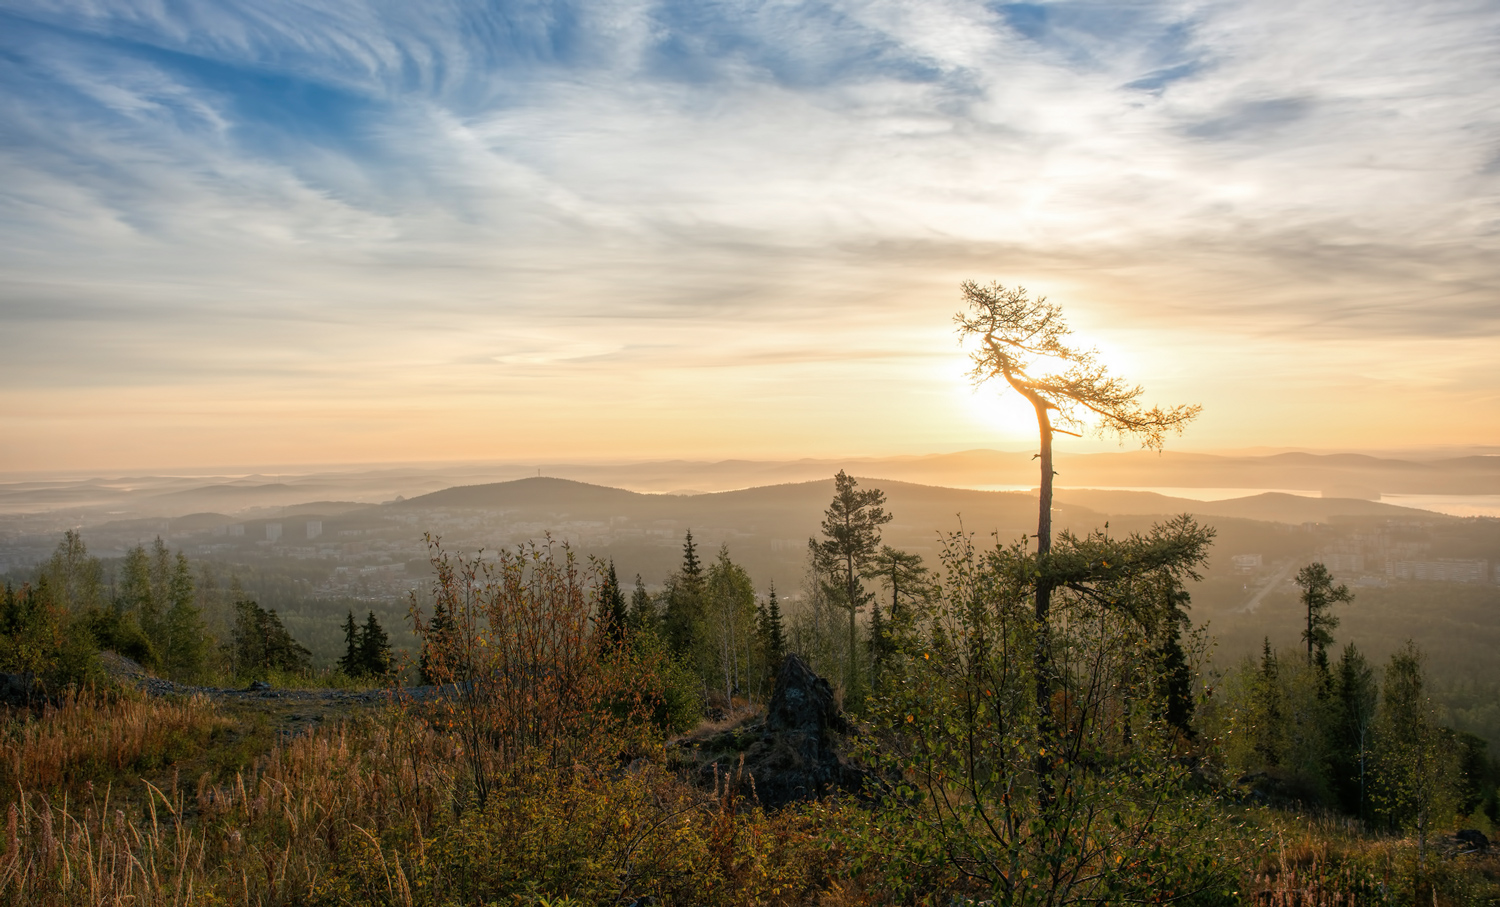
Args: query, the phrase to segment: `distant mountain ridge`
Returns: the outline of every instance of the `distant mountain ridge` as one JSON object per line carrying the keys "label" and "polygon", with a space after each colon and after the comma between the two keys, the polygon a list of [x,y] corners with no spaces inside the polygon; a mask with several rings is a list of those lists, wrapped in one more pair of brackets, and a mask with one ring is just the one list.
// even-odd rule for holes
{"label": "distant mountain ridge", "polygon": [[[877,458],[694,461],[670,460],[615,464],[509,464],[384,468],[293,475],[93,477],[68,481],[31,481],[0,484],[0,514],[73,511],[73,520],[105,517],[173,517],[195,511],[249,513],[331,499],[369,504],[529,478],[552,478],[641,493],[713,493],[827,479],[840,469],[875,480],[954,488],[1033,487],[1037,484],[1036,464],[1030,453],[979,449],[942,454]],[[1500,456],[1470,456],[1428,460],[1384,458],[1360,454],[1278,453],[1260,456],[1226,456],[1200,453],[1126,451],[1058,455],[1058,488],[1067,495],[1087,489],[1223,489],[1302,490],[1334,497],[1376,498],[1381,494],[1500,495]]]}
{"label": "distant mountain ridge", "polygon": [[[447,489],[387,506],[402,510],[491,509],[543,513],[580,519],[607,519],[618,516],[646,519],[743,521],[759,514],[767,518],[796,514],[799,524],[821,514],[832,494],[831,478],[697,495],[649,494],[557,478],[531,477],[513,481]],[[1097,520],[1112,515],[1162,516],[1182,513],[1289,523],[1324,521],[1338,516],[1441,517],[1430,512],[1360,499],[1318,498],[1271,492],[1234,499],[1206,502],[1148,492],[1077,489],[1060,489],[1056,501],[1066,515]],[[960,518],[1023,528],[1035,524],[1037,503],[1035,493],[952,488],[869,477],[856,477],[863,487],[878,487],[886,493],[888,508],[902,522],[948,525]]]}

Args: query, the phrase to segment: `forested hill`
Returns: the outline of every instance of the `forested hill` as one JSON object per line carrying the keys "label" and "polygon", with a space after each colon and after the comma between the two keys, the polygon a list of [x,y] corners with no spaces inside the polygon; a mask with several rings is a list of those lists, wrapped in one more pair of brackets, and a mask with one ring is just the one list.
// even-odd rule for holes
{"label": "forested hill", "polygon": [[[400,510],[472,509],[566,516],[573,520],[667,520],[694,525],[729,525],[760,534],[776,525],[802,537],[816,528],[833,485],[831,479],[695,495],[645,494],[558,478],[536,477],[513,481],[451,488],[386,506]],[[1209,503],[1148,492],[1060,488],[1058,496],[1061,525],[1082,532],[1101,524],[1109,516],[1141,516],[1189,513],[1203,517],[1226,517],[1292,524],[1323,522],[1338,517],[1434,518],[1431,512],[1358,499],[1309,497],[1271,492]],[[899,526],[922,526],[928,534],[962,525],[983,534],[998,531],[1003,536],[1018,536],[1035,527],[1035,493],[947,488],[859,476],[862,486],[882,488]]]}

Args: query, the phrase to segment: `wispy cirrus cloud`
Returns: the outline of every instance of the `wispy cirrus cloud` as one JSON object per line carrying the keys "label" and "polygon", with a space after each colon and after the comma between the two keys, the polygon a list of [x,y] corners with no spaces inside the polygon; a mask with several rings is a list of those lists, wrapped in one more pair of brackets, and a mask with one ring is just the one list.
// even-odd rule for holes
{"label": "wispy cirrus cloud", "polygon": [[[887,379],[906,386],[896,403],[924,410],[890,443],[928,447],[993,436],[929,402],[951,390],[949,317],[960,277],[1021,281],[1070,305],[1084,328],[1153,343],[1212,370],[1262,358],[1266,343],[1302,350],[1272,383],[1326,382],[1295,364],[1317,358],[1353,369],[1396,344],[1494,336],[1500,331],[1500,58],[1500,10],[1490,3],[1088,2],[558,3],[0,2],[0,310],[17,394],[141,388],[186,401],[210,386],[236,398],[302,394],[333,414],[356,403],[493,389],[489,406],[504,408],[511,383],[547,380],[564,410],[614,368],[697,413],[727,395],[760,396],[736,442],[783,407],[839,410],[838,398]],[[1491,435],[1500,412],[1469,389],[1416,409],[1438,413],[1483,406]],[[1494,368],[1465,354],[1433,362],[1459,388]],[[1194,394],[1201,385],[1144,355],[1145,379]],[[805,442],[824,450],[852,436],[826,430]],[[859,428],[857,444],[881,452],[877,430]],[[828,400],[808,398],[808,378],[827,382]],[[1210,437],[1242,444],[1226,423]],[[1235,388],[1214,391],[1238,412]]]}

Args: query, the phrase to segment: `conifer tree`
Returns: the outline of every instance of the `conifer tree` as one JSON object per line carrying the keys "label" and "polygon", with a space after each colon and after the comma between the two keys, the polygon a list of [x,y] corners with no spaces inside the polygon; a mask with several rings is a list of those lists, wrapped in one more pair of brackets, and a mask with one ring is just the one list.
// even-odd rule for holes
{"label": "conifer tree", "polygon": [[[426,629],[419,658],[419,675],[423,684],[427,685],[450,681],[457,665],[452,664],[450,618],[441,598],[436,604],[432,618]],[[353,620],[351,611],[348,626],[352,628]]]}
{"label": "conifer tree", "polygon": [[599,589],[599,600],[596,619],[602,627],[601,642],[618,644],[625,638],[629,617],[624,596],[620,587],[613,558],[611,558],[604,580]]}
{"label": "conifer tree", "polygon": [[[954,315],[961,340],[978,339],[978,348],[971,353],[975,383],[1002,380],[1033,407],[1039,434],[1039,516],[1035,539],[1037,560],[1046,566],[1051,549],[1054,470],[1053,443],[1056,432],[1076,436],[1090,418],[1098,433],[1138,437],[1145,448],[1161,450],[1167,431],[1180,432],[1202,409],[1195,405],[1144,408],[1141,399],[1144,390],[1108,373],[1096,350],[1072,345],[1071,331],[1060,307],[1041,297],[1031,299],[1025,287],[1008,288],[996,282],[986,287],[970,279],[960,285],[968,310]],[[1033,648],[1035,683],[1034,693],[1043,730],[1050,734],[1053,673],[1050,610],[1055,581],[1044,569],[1034,585],[1034,616],[1037,627]],[[1037,772],[1045,777],[1050,771],[1039,759]]]}
{"label": "conifer tree", "polygon": [[90,555],[80,533],[69,528],[42,570],[48,578],[54,604],[66,612],[77,613],[100,605],[103,600],[103,569],[98,559]]}
{"label": "conifer tree", "polygon": [[872,660],[872,677],[878,677],[884,669],[886,662],[898,653],[912,651],[920,640],[918,621],[921,609],[931,596],[929,572],[918,555],[882,545],[880,552],[873,557],[863,570],[865,578],[879,581],[890,590],[889,607],[882,612],[878,605],[873,605],[870,626],[870,648]]}
{"label": "conifer tree", "polygon": [[772,672],[776,671],[785,657],[787,649],[785,630],[774,581],[770,587],[766,609],[766,618],[764,624],[764,634],[766,658]]}
{"label": "conifer tree", "polygon": [[362,672],[367,675],[382,676],[390,671],[392,654],[388,636],[379,623],[373,610],[371,610],[361,631],[359,653]]}
{"label": "conifer tree", "polygon": [[841,470],[835,477],[835,493],[821,526],[826,539],[819,544],[820,551],[836,569],[836,579],[829,588],[830,597],[848,613],[848,655],[846,695],[856,705],[861,699],[857,652],[857,614],[870,600],[860,581],[862,573],[879,549],[880,527],[893,518],[882,509],[886,498],[880,489],[859,489],[857,481]]}
{"label": "conifer tree", "polygon": [[274,670],[293,672],[305,671],[310,665],[311,653],[291,636],[274,609],[268,611],[252,600],[240,600],[235,603],[235,621],[232,645],[234,669],[243,677]]}
{"label": "conifer tree", "polygon": [[1282,694],[1277,659],[1267,636],[1263,642],[1263,649],[1256,692],[1255,741],[1255,751],[1265,766],[1274,768],[1280,765],[1282,753]]}
{"label": "conifer tree", "polygon": [[1331,779],[1335,795],[1346,812],[1362,818],[1368,818],[1368,768],[1378,696],[1372,668],[1362,653],[1352,643],[1345,646],[1334,675],[1335,708],[1334,725],[1331,736]]}
{"label": "conifer tree", "polygon": [[1306,625],[1301,637],[1306,644],[1308,664],[1317,666],[1327,686],[1330,677],[1326,648],[1334,642],[1330,631],[1338,626],[1339,618],[1328,611],[1333,604],[1352,602],[1353,596],[1345,584],[1334,585],[1333,578],[1324,564],[1316,562],[1303,567],[1295,578],[1296,585],[1301,589],[1301,599],[1306,615]]}
{"label": "conifer tree", "polygon": [[143,545],[138,545],[127,550],[121,568],[120,580],[115,600],[115,607],[118,612],[135,614],[138,625],[152,610],[152,591],[150,579],[150,560]]}
{"label": "conifer tree", "polygon": [[344,674],[352,678],[360,676],[362,672],[362,642],[360,629],[356,622],[351,609],[347,613],[343,628],[345,643],[345,652],[338,661],[338,667]]}
{"label": "conifer tree", "polygon": [[871,601],[871,611],[866,646],[869,653],[869,670],[871,682],[878,686],[890,658],[895,652],[890,628],[882,614],[878,598]]}
{"label": "conifer tree", "polygon": [[[705,586],[702,566],[696,554],[696,548],[690,528],[686,533],[682,566],[668,581],[667,599],[663,621],[666,640],[672,653],[682,658],[698,660],[698,649],[702,641],[706,616]],[[700,671],[706,666],[699,664]]]}
{"label": "conifer tree", "polygon": [[205,670],[209,643],[207,630],[195,601],[195,587],[187,557],[178,551],[167,584],[168,602],[161,626],[163,664],[169,677],[181,681],[189,681],[199,678]]}
{"label": "conifer tree", "polygon": [[657,616],[654,604],[644,585],[641,575],[637,574],[635,578],[635,582],[630,605],[630,622],[632,629],[638,632],[655,632],[657,628]]}

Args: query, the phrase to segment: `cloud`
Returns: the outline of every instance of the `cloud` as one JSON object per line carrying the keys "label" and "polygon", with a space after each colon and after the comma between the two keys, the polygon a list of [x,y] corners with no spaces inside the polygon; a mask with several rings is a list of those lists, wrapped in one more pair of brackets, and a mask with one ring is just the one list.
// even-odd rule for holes
{"label": "cloud", "polygon": [[336,386],[340,400],[388,394],[391,362],[422,373],[423,388],[477,388],[498,368],[559,381],[625,366],[670,384],[724,371],[815,367],[854,387],[886,367],[935,393],[924,366],[953,354],[946,327],[958,279],[1023,281],[1076,309],[1081,325],[1121,333],[1146,325],[1191,350],[1221,345],[1216,361],[1254,356],[1246,336],[1306,345],[1499,335],[1500,172],[1497,168],[1500,12],[1493,4],[1129,2],[990,3],[833,0],[817,3],[470,3],[120,2],[0,0],[0,323],[26,387]]}

